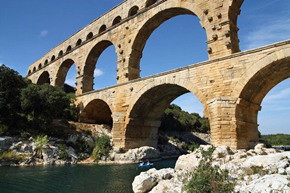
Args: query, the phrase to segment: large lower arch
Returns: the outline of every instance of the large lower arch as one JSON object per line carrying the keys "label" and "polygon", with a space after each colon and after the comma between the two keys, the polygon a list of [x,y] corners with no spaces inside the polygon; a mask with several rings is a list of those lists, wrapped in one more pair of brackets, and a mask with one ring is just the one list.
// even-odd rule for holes
{"label": "large lower arch", "polygon": [[48,72],[46,71],[44,71],[40,76],[38,79],[36,84],[38,85],[42,85],[46,83],[50,84],[50,76]]}
{"label": "large lower arch", "polygon": [[133,103],[129,109],[125,129],[125,133],[124,148],[129,149],[138,147],[143,146],[149,146],[156,147],[158,140],[158,129],[161,123],[161,117],[165,110],[173,100],[182,95],[191,91],[186,88],[177,84],[170,84],[167,83],[154,86],[144,92],[141,92],[137,100],[131,101]]}
{"label": "large lower arch", "polygon": [[158,12],[147,20],[141,28],[133,41],[131,51],[129,62],[128,67],[129,65],[129,80],[132,80],[140,77],[140,62],[142,55],[143,50],[146,43],[150,36],[153,32],[156,29],[163,23],[168,20],[176,16],[181,15],[196,15],[200,14],[200,10],[199,10],[195,7],[194,6],[194,11],[189,8],[183,7],[175,7],[172,5],[167,5],[170,7]]}
{"label": "large lower arch", "polygon": [[237,144],[238,148],[250,148],[254,146],[259,140],[258,125],[258,113],[261,109],[261,104],[264,98],[270,90],[284,80],[290,77],[290,49],[284,49],[271,54],[256,63],[250,68],[248,69],[235,89],[235,92],[238,92],[238,100],[236,108],[235,116],[237,121]]}
{"label": "large lower arch", "polygon": [[80,115],[79,121],[84,123],[97,124],[105,124],[112,125],[113,122],[112,117],[112,112],[109,106],[106,102],[101,99],[94,99],[93,101],[89,102],[86,106],[82,111]]}
{"label": "large lower arch", "polygon": [[56,75],[55,86],[58,86],[62,88],[64,87],[65,80],[68,72],[72,65],[76,63],[71,59],[68,59],[64,61],[60,66],[58,70]]}
{"label": "large lower arch", "polygon": [[103,40],[103,41],[98,42],[91,50],[88,55],[86,59],[85,64],[83,71],[83,76],[82,93],[83,93],[94,90],[93,89],[94,79],[94,72],[98,59],[104,50],[106,49],[113,44],[111,41],[107,40]]}

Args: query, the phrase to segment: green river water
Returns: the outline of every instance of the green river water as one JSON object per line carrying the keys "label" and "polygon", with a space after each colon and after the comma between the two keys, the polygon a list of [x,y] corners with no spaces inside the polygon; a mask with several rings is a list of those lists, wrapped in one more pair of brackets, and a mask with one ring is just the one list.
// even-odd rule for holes
{"label": "green river water", "polygon": [[[147,169],[142,169],[138,168],[138,164],[126,164],[124,165],[76,165],[54,166],[44,166],[22,167],[0,167],[0,193],[128,193],[132,193],[132,184],[134,177]],[[173,168],[175,164],[176,160],[162,160],[164,161],[155,162],[153,166],[157,169],[170,167]]]}

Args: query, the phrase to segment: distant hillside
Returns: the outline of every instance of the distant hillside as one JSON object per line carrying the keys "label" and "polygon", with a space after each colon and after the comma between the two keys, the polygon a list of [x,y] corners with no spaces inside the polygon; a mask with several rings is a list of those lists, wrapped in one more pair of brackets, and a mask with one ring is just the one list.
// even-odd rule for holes
{"label": "distant hillside", "polygon": [[272,145],[272,146],[285,145],[290,145],[290,135],[288,134],[273,134],[269,135],[261,135],[261,139],[266,141]]}
{"label": "distant hillside", "polygon": [[165,111],[162,117],[161,122],[160,130],[163,131],[177,131],[181,132],[185,131],[190,132],[194,132],[209,133],[210,129],[209,121],[206,117],[202,117],[197,113],[189,113],[185,111],[182,110],[178,105],[172,104],[165,110]]}

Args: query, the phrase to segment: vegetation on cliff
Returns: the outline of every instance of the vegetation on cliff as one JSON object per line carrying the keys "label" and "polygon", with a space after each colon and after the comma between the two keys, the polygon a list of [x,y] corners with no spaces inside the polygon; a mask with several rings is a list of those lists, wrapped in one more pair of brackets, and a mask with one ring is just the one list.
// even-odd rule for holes
{"label": "vegetation on cliff", "polygon": [[286,145],[290,146],[290,135],[286,134],[272,134],[270,135],[262,135],[261,138],[262,140],[266,141],[273,146],[279,146],[281,145],[288,146]]}
{"label": "vegetation on cliff", "polygon": [[71,104],[74,99],[71,94],[67,94],[62,90],[60,88],[51,86],[47,84],[41,85],[36,85],[25,79],[15,71],[3,65],[0,68],[0,134],[19,135],[24,133],[45,134],[51,134],[51,130],[50,130],[53,119],[73,119],[76,115],[76,109]]}
{"label": "vegetation on cliff", "polygon": [[171,131],[175,130],[176,131],[199,132],[206,133],[210,131],[210,127],[208,118],[202,117],[197,113],[189,113],[185,111],[182,110],[178,105],[172,104],[165,110],[165,111],[162,117],[162,121],[160,127],[161,131]]}
{"label": "vegetation on cliff", "polygon": [[215,150],[215,149],[214,145],[206,151],[204,150],[201,151],[202,156],[202,160],[200,162],[198,166],[193,173],[190,180],[187,182],[186,189],[188,193],[197,193],[210,192],[214,193],[221,192],[233,192],[234,188],[234,184],[230,178],[229,173],[227,170],[222,170],[217,166],[212,166],[212,164],[213,160],[212,155]]}

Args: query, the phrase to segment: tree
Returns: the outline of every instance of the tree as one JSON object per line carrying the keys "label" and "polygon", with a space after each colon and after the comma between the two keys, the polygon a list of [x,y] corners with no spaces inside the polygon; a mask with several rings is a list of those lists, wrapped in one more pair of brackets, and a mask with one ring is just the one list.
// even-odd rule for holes
{"label": "tree", "polygon": [[11,69],[4,65],[1,65],[0,68],[0,126],[5,127],[10,130],[15,128],[19,126],[24,119],[21,113],[22,113],[20,98],[20,94],[21,90],[27,86],[27,82],[17,72]]}
{"label": "tree", "polygon": [[21,106],[23,110],[28,117],[30,121],[34,121],[39,125],[43,124],[47,125],[51,123],[53,119],[58,118],[63,118],[66,113],[67,109],[70,109],[71,98],[63,91],[60,88],[51,86],[47,84],[39,85],[29,84],[26,88],[22,89],[21,96]]}
{"label": "tree", "polygon": [[197,113],[193,113],[189,114],[188,112],[182,110],[178,105],[172,104],[165,110],[165,111],[162,117],[160,129],[164,131],[173,131],[171,130],[180,131],[195,131],[202,132],[204,133],[209,131],[210,129],[209,122],[207,118],[202,117]]}

